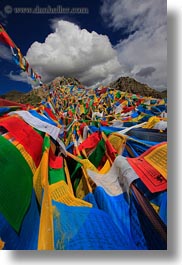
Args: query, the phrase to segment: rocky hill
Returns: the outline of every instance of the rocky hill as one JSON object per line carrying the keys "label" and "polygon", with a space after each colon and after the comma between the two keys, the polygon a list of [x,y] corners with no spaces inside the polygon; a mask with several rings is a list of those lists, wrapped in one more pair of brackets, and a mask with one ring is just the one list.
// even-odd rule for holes
{"label": "rocky hill", "polygon": [[[44,99],[48,96],[52,83],[60,85],[73,85],[85,88],[84,87],[80,81],[78,79],[74,78],[67,77],[61,76],[63,77],[58,77],[51,82],[41,87],[39,87],[27,93],[24,93],[16,91],[11,91],[4,95],[1,95],[1,98],[3,98],[20,103],[28,103],[34,106],[35,106],[40,103],[42,99]],[[109,84],[108,87],[123,91],[130,93],[139,94],[143,96],[151,96],[155,98],[162,98],[167,97],[167,91],[160,92],[155,90],[155,89],[150,88],[148,85],[139,83],[139,82],[132,78],[128,77],[120,77],[119,79]]]}
{"label": "rocky hill", "polygon": [[39,88],[33,90],[27,93],[23,93],[15,90],[13,90],[9,92],[4,95],[1,95],[0,97],[5,99],[20,103],[24,103],[24,104],[28,103],[34,106],[35,106],[40,103],[43,98],[46,97],[47,93],[44,92],[43,88],[39,87]]}
{"label": "rocky hill", "polygon": [[60,85],[74,85],[76,86],[83,87],[83,85],[78,79],[69,77],[67,78],[63,76],[62,77],[58,77],[52,82],[56,81],[59,81],[60,83]]}
{"label": "rocky hill", "polygon": [[139,82],[132,78],[128,77],[120,77],[120,78],[113,82],[109,84],[109,87],[122,91],[135,94],[139,94],[143,96],[150,96],[156,98],[162,98],[166,96],[167,91],[163,93],[152,88],[145,84],[143,84]]}
{"label": "rocky hill", "polygon": [[75,85],[81,87],[83,86],[80,81],[75,78],[67,78],[63,76],[62,77],[58,77],[51,82],[42,87],[38,87],[27,93],[23,93],[15,90],[13,90],[5,94],[0,96],[2,98],[16,102],[20,103],[24,103],[24,104],[28,103],[34,106],[38,105],[41,101],[41,100],[46,98],[48,96],[50,87],[52,83],[57,83],[62,86],[63,85]]}

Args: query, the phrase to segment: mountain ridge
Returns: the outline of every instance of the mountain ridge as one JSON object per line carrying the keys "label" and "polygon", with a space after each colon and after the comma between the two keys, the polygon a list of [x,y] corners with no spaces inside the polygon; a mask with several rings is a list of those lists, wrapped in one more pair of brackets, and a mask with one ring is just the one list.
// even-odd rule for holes
{"label": "mountain ridge", "polygon": [[[39,87],[27,93],[24,93],[19,91],[13,90],[5,94],[0,96],[2,98],[20,103],[28,103],[34,105],[36,105],[40,103],[42,99],[44,99],[48,96],[50,88],[52,83],[59,82],[60,86],[67,85],[72,85],[84,88],[84,86],[77,78],[71,77],[66,77],[62,76],[56,78],[50,82],[44,85],[49,89],[44,90],[42,86]],[[167,97],[167,90],[161,92],[154,89],[145,84],[143,84],[130,77],[120,77],[115,81],[111,82],[111,83],[103,87],[109,87],[118,90],[134,94],[138,94],[142,96],[148,96],[156,98],[162,98]]]}
{"label": "mountain ridge", "polygon": [[[109,84],[109,85],[111,88],[126,92],[134,94],[138,94],[142,96],[150,96],[156,98],[163,98],[163,97],[167,96],[167,90],[165,91],[159,91],[155,89],[150,87],[146,84],[141,83],[134,79],[130,77],[121,77],[114,81]],[[166,95],[165,94],[166,92]]]}

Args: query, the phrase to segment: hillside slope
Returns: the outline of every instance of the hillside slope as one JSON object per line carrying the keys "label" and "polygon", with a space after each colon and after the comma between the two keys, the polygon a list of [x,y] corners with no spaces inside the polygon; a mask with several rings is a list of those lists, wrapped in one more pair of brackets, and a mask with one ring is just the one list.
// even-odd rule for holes
{"label": "hillside slope", "polygon": [[154,89],[145,84],[143,84],[139,82],[132,78],[128,77],[120,77],[115,81],[109,84],[110,87],[118,90],[130,93],[137,94],[144,96],[150,96],[156,98],[162,98],[166,96],[167,90],[166,93],[161,92]]}

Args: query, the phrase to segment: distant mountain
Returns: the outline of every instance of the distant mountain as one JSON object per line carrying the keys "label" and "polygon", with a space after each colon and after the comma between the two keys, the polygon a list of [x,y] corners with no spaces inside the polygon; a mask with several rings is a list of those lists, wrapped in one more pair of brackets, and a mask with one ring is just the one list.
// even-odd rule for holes
{"label": "distant mountain", "polygon": [[167,98],[167,90],[165,90],[160,93],[162,93],[162,97],[165,98]]}
{"label": "distant mountain", "polygon": [[46,96],[46,94],[41,87],[36,89],[35,89],[27,93],[23,93],[15,90],[13,90],[5,94],[0,96],[2,98],[16,102],[21,103],[27,104],[28,103],[34,106],[35,106],[40,103],[42,98]]}
{"label": "distant mountain", "polygon": [[62,77],[58,77],[56,78],[52,81],[46,84],[45,85],[47,89],[44,89],[42,86],[38,87],[27,93],[20,92],[15,90],[10,91],[5,94],[0,96],[2,98],[20,103],[24,103],[24,104],[28,103],[34,106],[38,105],[41,101],[41,100],[46,98],[47,97],[49,93],[49,89],[50,89],[53,83],[57,83],[62,86],[65,85],[73,85],[81,87],[83,87],[82,83],[78,80],[79,79],[69,77],[67,78],[63,76]]}
{"label": "distant mountain", "polygon": [[83,84],[77,79],[73,77],[67,77],[61,76],[63,77],[58,77],[51,82],[53,82],[57,81],[60,82],[60,85],[73,85],[81,87],[83,87]]}
{"label": "distant mountain", "polygon": [[21,92],[16,90],[12,90],[6,93],[7,94],[0,95],[0,97],[6,99],[17,102],[17,98],[18,99],[25,94]]}
{"label": "distant mountain", "polygon": [[109,87],[122,91],[135,94],[138,94],[142,96],[150,96],[156,98],[162,98],[166,96],[167,95],[167,91],[165,92],[161,92],[154,89],[145,84],[143,84],[139,82],[132,78],[128,77],[120,77],[120,78],[113,82],[109,84]]}
{"label": "distant mountain", "polygon": [[[42,88],[44,87],[39,87],[27,93],[24,93],[17,91],[14,90],[5,94],[6,95],[1,95],[1,98],[7,99],[13,101],[15,101],[19,103],[28,103],[33,105],[34,106],[38,105],[41,101],[41,100],[46,98],[48,96],[50,89],[52,86],[52,84],[57,84],[61,86],[66,85],[73,85],[79,87],[84,87],[83,85],[78,79],[69,77],[67,78],[63,76],[62,77],[58,77],[56,78],[52,81],[46,84],[45,85],[46,89]],[[160,92],[154,89],[149,87],[148,85],[140,83],[134,79],[129,77],[120,77],[120,78],[113,82],[108,85],[108,87],[116,89],[122,91],[130,93],[137,94],[144,96],[151,96],[155,98],[162,98],[167,97],[167,90]]]}

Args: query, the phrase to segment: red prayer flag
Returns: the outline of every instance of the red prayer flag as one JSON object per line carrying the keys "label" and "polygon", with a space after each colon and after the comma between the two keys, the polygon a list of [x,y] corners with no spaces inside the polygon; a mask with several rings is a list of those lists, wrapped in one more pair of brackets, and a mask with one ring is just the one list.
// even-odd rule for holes
{"label": "red prayer flag", "polygon": [[50,148],[49,155],[49,167],[54,169],[58,169],[63,168],[63,157],[59,156],[56,156]]}
{"label": "red prayer flag", "polygon": [[105,141],[107,152],[112,161],[114,161],[116,157],[117,153],[117,152],[110,142],[108,141],[110,140],[107,140]]}
{"label": "red prayer flag", "polygon": [[45,110],[49,116],[49,117],[55,121],[57,121],[57,119],[51,110],[52,109],[50,109],[46,107],[45,106]]}
{"label": "red prayer flag", "polygon": [[10,116],[5,119],[0,120],[0,126],[4,127],[20,144],[24,146],[24,147],[27,152],[31,156],[35,163],[35,164],[37,168],[39,164],[41,159],[42,153],[43,138],[29,125],[20,118],[15,116]]}
{"label": "red prayer flag", "polygon": [[163,142],[159,144],[150,148],[141,155],[139,157],[133,158],[127,158],[127,160],[132,167],[143,182],[152,193],[156,192],[160,192],[166,190],[167,188],[167,181],[163,175],[155,168],[149,163],[145,160],[145,156],[147,155],[153,150],[165,144],[165,142]]}
{"label": "red prayer flag", "polygon": [[4,29],[0,24],[0,41],[3,42],[3,43],[8,45],[13,48],[15,47],[15,44],[14,43]]}
{"label": "red prayer flag", "polygon": [[79,151],[83,151],[82,150],[87,148],[90,149],[91,149],[97,146],[97,145],[100,140],[100,138],[98,132],[96,132],[91,135],[84,141],[78,146]]}

